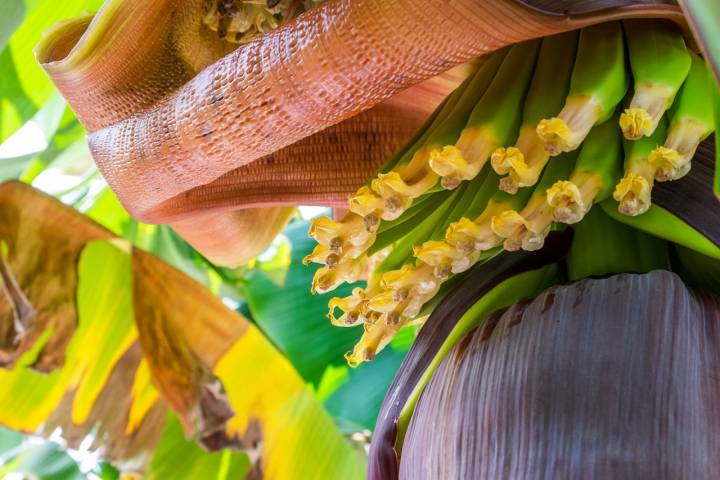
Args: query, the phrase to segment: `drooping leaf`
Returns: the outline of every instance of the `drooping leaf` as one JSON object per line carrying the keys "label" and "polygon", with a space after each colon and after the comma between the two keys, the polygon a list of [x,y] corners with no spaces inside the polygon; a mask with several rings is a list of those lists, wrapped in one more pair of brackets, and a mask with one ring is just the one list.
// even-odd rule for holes
{"label": "drooping leaf", "polygon": [[126,423],[135,398],[128,395],[141,357],[135,341],[137,337],[132,315],[132,266],[127,253],[110,243],[103,241],[93,241],[83,250],[78,261],[78,278],[77,297],[78,327],[68,343],[65,363],[61,369],[48,374],[41,374],[21,366],[26,363],[22,357],[18,366],[10,371],[0,370],[0,423],[16,430],[31,432],[42,431],[49,434],[57,427],[61,427],[65,438],[70,445],[77,446],[89,433],[94,432],[106,458],[127,466],[141,466],[149,448],[158,437],[164,416],[164,407],[158,406],[131,432],[126,432]]}
{"label": "drooping leaf", "polygon": [[[47,343],[39,341],[19,359],[13,371],[0,370],[0,423],[14,429],[48,435],[58,426],[70,445],[78,445],[92,431],[94,448],[125,471],[141,471],[162,434],[166,405],[172,406],[188,435],[201,437],[206,446],[215,449],[231,444],[252,451],[252,469],[267,478],[312,478],[318,471],[322,478],[359,478],[364,468],[362,454],[349,443],[291,365],[254,326],[197,283],[149,253],[133,248],[127,241],[111,238],[85,243],[78,258],[68,255],[56,260],[68,270],[77,270],[77,288],[63,294],[63,301],[77,300],[77,330],[68,334],[66,360],[62,368],[45,375],[25,368]],[[23,216],[20,232],[40,230],[47,234],[49,224],[58,238],[75,234],[78,225],[105,231],[78,213],[27,186],[14,182],[3,185],[7,209],[0,210],[10,216],[22,207],[31,210],[43,207],[42,215]],[[42,286],[58,281],[53,271],[39,277],[30,273],[27,277]],[[25,247],[34,248],[34,243],[11,243],[10,253],[26,255]],[[226,457],[223,453],[220,472],[228,469]],[[65,223],[56,220],[63,214]]]}
{"label": "drooping leaf", "polygon": [[229,433],[238,435],[238,441],[248,452],[253,461],[253,470],[259,470],[264,478],[325,478],[360,479],[364,477],[364,454],[350,444],[337,429],[332,419],[307,389],[303,380],[298,376],[290,363],[277,352],[256,328],[250,328],[232,347],[218,363],[214,373],[222,380],[236,415],[228,424]]}
{"label": "drooping leaf", "polygon": [[0,183],[0,241],[5,242],[9,250],[7,262],[11,273],[33,307],[34,315],[32,322],[21,335],[17,335],[13,320],[13,312],[5,296],[0,297],[0,328],[2,335],[0,346],[0,364],[7,366],[13,365],[22,354],[30,350],[41,335],[48,334],[47,344],[41,347],[33,366],[41,371],[50,371],[62,365],[65,349],[75,328],[77,317],[74,296],[77,280],[75,265],[86,242],[92,239],[110,237],[110,233],[84,219],[71,208],[62,205],[53,199],[17,182]]}
{"label": "drooping leaf", "polygon": [[201,441],[213,448],[222,447],[226,422],[233,414],[220,382],[212,373],[212,368],[235,341],[244,335],[249,325],[241,316],[229,310],[220,299],[212,295],[198,283],[151,255],[135,249],[132,254],[134,316],[139,335],[139,341],[156,385],[165,399],[177,411],[187,434],[199,435]]}

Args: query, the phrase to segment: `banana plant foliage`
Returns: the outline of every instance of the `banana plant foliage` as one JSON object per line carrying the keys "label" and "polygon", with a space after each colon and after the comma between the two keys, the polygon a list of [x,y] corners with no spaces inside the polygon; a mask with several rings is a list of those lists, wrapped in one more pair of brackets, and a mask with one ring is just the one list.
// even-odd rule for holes
{"label": "banana plant foliage", "polygon": [[[213,451],[225,447],[249,452],[250,467],[270,478],[283,478],[291,471],[301,476],[320,473],[327,478],[354,478],[363,472],[363,455],[348,442],[290,364],[250,321],[228,308],[204,287],[154,256],[136,248],[55,199],[17,181],[0,184],[0,241],[4,245],[2,257],[4,294],[0,298],[0,321],[4,334],[5,370],[0,370],[0,424],[16,430],[50,435],[58,426],[70,444],[78,443],[92,432],[97,449],[124,471],[141,471],[152,463],[152,453],[169,428],[179,429]],[[179,427],[167,426],[168,409],[178,417]]]}

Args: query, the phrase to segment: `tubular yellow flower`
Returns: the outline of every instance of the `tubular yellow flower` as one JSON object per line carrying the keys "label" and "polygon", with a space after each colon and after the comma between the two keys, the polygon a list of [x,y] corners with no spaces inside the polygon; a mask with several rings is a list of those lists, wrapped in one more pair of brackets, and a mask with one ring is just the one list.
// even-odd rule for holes
{"label": "tubular yellow flower", "polygon": [[363,218],[354,213],[348,213],[341,220],[336,221],[327,217],[317,217],[312,223],[308,234],[319,243],[310,255],[306,256],[303,260],[304,265],[312,262],[324,264],[330,269],[334,269],[338,264],[350,259],[355,259],[361,256],[374,242],[376,237],[375,233],[367,231]]}
{"label": "tubular yellow flower", "polygon": [[363,186],[354,194],[349,197],[348,202],[348,206],[350,211],[364,218],[370,215],[375,215],[381,218],[384,207],[384,202],[383,198],[374,193],[369,187]]}
{"label": "tubular yellow flower", "polygon": [[509,251],[515,251],[521,249],[529,251],[539,250],[544,244],[544,240],[548,233],[552,224],[552,209],[547,203],[545,195],[534,195],[527,206],[519,213],[514,210],[506,210],[492,218],[491,227],[494,233],[505,239],[504,248]]}
{"label": "tubular yellow flower", "polygon": [[669,129],[667,138],[663,146],[657,147],[650,155],[648,160],[657,168],[656,179],[660,181],[676,180],[687,174],[691,166],[691,160],[698,146],[707,133],[707,126],[697,121],[687,119],[682,122],[675,124]]}
{"label": "tubular yellow flower", "polygon": [[340,262],[332,269],[327,267],[319,268],[315,273],[311,288],[313,294],[318,293],[322,294],[332,290],[343,283],[352,283],[359,280],[367,267],[367,255],[363,255],[355,259],[350,259]]}
{"label": "tubular yellow flower", "polygon": [[499,236],[505,238],[504,245],[505,250],[510,251],[514,251],[519,250],[522,244],[522,239],[528,231],[528,223],[521,214],[514,210],[507,210],[493,217],[491,221],[491,228],[494,233]]}
{"label": "tubular yellow flower", "polygon": [[613,194],[613,198],[620,203],[619,207],[619,211],[625,215],[634,216],[639,215],[648,210],[651,202],[651,197],[652,176],[649,178],[633,172],[627,174],[617,185]]}
{"label": "tubular yellow flower", "polygon": [[357,246],[363,245],[372,234],[366,231],[362,217],[351,213],[344,216],[341,220],[337,221],[325,216],[314,219],[309,230],[308,234],[319,243],[325,245],[334,249],[338,247],[338,240],[343,242],[346,240]]}
{"label": "tubular yellow flower", "polygon": [[464,217],[456,222],[451,223],[446,231],[445,240],[451,245],[460,251],[468,253],[476,250],[477,238],[482,237],[482,227],[466,217]]}
{"label": "tubular yellow flower", "polygon": [[445,189],[452,189],[456,187],[463,181],[472,179],[478,174],[489,158],[491,153],[497,146],[493,135],[486,129],[479,127],[464,129],[455,145],[447,145],[439,152],[435,151],[429,159],[430,168],[441,177],[441,183]]}
{"label": "tubular yellow flower", "polygon": [[621,114],[619,122],[620,126],[626,139],[635,140],[643,136],[648,136],[654,131],[655,125],[653,118],[647,111],[641,108],[628,108]]}
{"label": "tubular yellow flower", "polygon": [[663,146],[659,146],[652,151],[647,160],[657,169],[655,178],[659,181],[666,181],[673,180],[675,176],[680,177],[689,171],[690,164],[689,159],[683,157],[676,149]]}
{"label": "tubular yellow flower", "polygon": [[435,276],[441,279],[447,278],[451,273],[455,273],[459,269],[465,270],[469,261],[467,253],[459,251],[458,249],[444,241],[428,241],[412,249],[415,257],[424,263],[434,268],[433,272]]}
{"label": "tubular yellow flower", "polygon": [[406,181],[398,172],[392,171],[386,174],[379,174],[377,178],[372,181],[371,187],[383,200],[383,209],[382,218],[385,220],[393,220],[399,217],[411,204],[413,200],[423,194],[437,182],[437,177],[434,172],[427,170],[419,172],[412,178],[410,178]]}
{"label": "tubular yellow flower", "polygon": [[552,157],[564,152],[569,152],[578,148],[592,128],[602,116],[602,107],[594,97],[582,95],[570,96],[558,117],[541,120],[537,127],[537,134],[545,142],[545,148]]}
{"label": "tubular yellow flower", "polygon": [[[365,289],[357,287],[352,290],[351,295],[343,298],[339,297],[332,298],[328,303],[329,311],[327,315],[333,325],[338,326],[353,326],[367,321],[368,317],[368,308],[369,294]],[[336,308],[343,312],[338,318],[335,315]]]}
{"label": "tubular yellow flower", "polygon": [[537,135],[536,127],[522,127],[515,146],[495,149],[491,157],[491,164],[496,173],[507,176],[500,180],[499,189],[512,194],[516,193],[519,187],[531,186],[537,183],[539,176],[549,159],[549,154],[545,149],[545,142]]}
{"label": "tubular yellow flower", "polygon": [[360,340],[355,346],[352,352],[345,355],[345,357],[351,367],[355,367],[364,362],[373,360],[377,352],[381,350],[391,341],[401,326],[400,324],[392,325],[388,325],[382,318],[372,323],[364,323],[364,332]]}
{"label": "tubular yellow flower", "polygon": [[578,174],[574,174],[569,181],[563,180],[556,182],[546,193],[548,205],[553,209],[553,217],[555,221],[569,224],[573,224],[579,222],[589,210],[601,187],[598,177],[588,172],[581,172]]}
{"label": "tubular yellow flower", "polygon": [[411,288],[416,285],[423,275],[424,271],[423,266],[419,266],[406,264],[397,270],[393,270],[383,273],[380,282],[381,287],[386,290],[397,290]]}

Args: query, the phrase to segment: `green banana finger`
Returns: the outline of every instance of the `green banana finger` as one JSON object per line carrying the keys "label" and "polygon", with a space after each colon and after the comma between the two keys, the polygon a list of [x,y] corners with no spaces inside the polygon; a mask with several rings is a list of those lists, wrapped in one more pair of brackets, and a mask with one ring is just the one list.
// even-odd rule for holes
{"label": "green banana finger", "polygon": [[455,145],[448,145],[430,158],[430,166],[442,179],[443,184],[453,185],[475,177],[486,163],[494,149],[509,142],[517,133],[521,119],[520,115],[540,44],[538,39],[514,45],[509,51],[488,89],[473,109],[465,127]]}
{"label": "green banana finger", "polygon": [[505,239],[504,248],[509,251],[523,250],[532,251],[538,250],[543,247],[545,238],[549,232],[553,222],[553,209],[547,202],[547,191],[553,184],[559,180],[568,178],[574,167],[578,156],[577,152],[571,152],[559,156],[548,164],[527,203],[519,212],[515,209],[507,210],[492,218],[491,229],[497,235]]}
{"label": "green banana finger", "polygon": [[434,119],[412,145],[399,155],[395,155],[367,185],[362,187],[348,199],[348,208],[350,212],[363,217],[369,230],[377,229],[381,220],[393,220],[399,218],[415,199],[421,196],[437,182],[437,176],[427,168],[426,152],[423,148],[434,132],[441,128],[447,119],[450,118],[474,79],[487,69],[493,66],[494,54],[470,77],[463,82],[438,109]]}
{"label": "green banana finger", "polygon": [[[457,140],[473,107],[480,99],[488,88],[505,56],[508,49],[503,49],[490,55],[473,77],[470,78],[461,94],[446,116],[433,127],[423,139],[421,145],[407,162],[395,167],[393,171],[379,175],[371,183],[371,190],[366,189],[351,198],[349,202],[351,211],[364,215],[372,215],[387,220],[397,218],[407,209],[414,199],[428,191],[437,183],[438,175],[429,168],[428,160],[439,153],[442,147]],[[459,182],[452,184],[446,181],[441,185],[448,189],[456,188]]]}
{"label": "green banana finger", "polygon": [[498,174],[506,176],[499,182],[499,188],[509,193],[515,193],[519,187],[532,186],[537,182],[542,170],[549,159],[549,154],[545,149],[544,143],[536,133],[538,123],[543,119],[555,114],[562,108],[568,91],[577,49],[578,31],[574,31],[543,38],[537,62],[524,107],[522,124],[514,146],[505,148],[500,147],[494,151],[491,157],[491,165]]}
{"label": "green banana finger", "polygon": [[691,67],[691,57],[681,34],[673,24],[656,20],[636,19],[623,22],[635,86],[635,91],[629,106],[620,117],[619,122],[625,138],[633,140],[652,134],[664,113],[671,106]]}
{"label": "green banana finger", "polygon": [[649,158],[654,148],[665,138],[667,130],[667,122],[664,116],[652,136],[643,137],[635,141],[625,139],[623,143],[625,159],[624,166],[624,176],[617,185],[613,193],[613,198],[619,202],[618,211],[625,215],[636,216],[646,212],[651,203],[651,193],[657,168]]}
{"label": "green banana finger", "polygon": [[417,202],[398,219],[390,222],[383,222],[382,226],[387,228],[378,232],[375,242],[367,251],[368,255],[372,255],[385,248],[395,243],[407,235],[411,232],[430,215],[450,196],[450,191],[443,190],[428,195],[430,198],[419,203]]}
{"label": "green banana finger", "polygon": [[700,253],[716,259],[720,259],[720,248],[700,232],[666,209],[656,205],[651,205],[643,215],[637,216],[628,216],[620,214],[617,210],[613,201],[609,199],[599,204],[607,215],[616,220],[637,229],[666,240],[683,246]]}
{"label": "green banana finger", "polygon": [[615,221],[600,208],[594,208],[574,228],[573,242],[567,260],[567,268],[569,280],[574,281],[593,276],[605,276],[625,272],[643,273],[657,269],[668,269],[669,263],[667,243],[661,239],[630,227],[626,224]]}
{"label": "green banana finger", "polygon": [[611,195],[622,174],[622,145],[621,136],[617,129],[617,113],[613,118],[592,129],[582,146],[574,169],[568,180],[559,180],[547,190],[547,203],[553,208],[553,219],[557,222],[572,224],[579,222],[595,203],[603,200]]}
{"label": "green banana finger", "polygon": [[580,33],[578,50],[571,81],[570,91],[564,106],[557,117],[543,120],[538,124],[537,133],[545,143],[545,147],[552,156],[578,148],[594,125],[604,122],[612,115],[627,91],[629,79],[626,69],[623,36],[621,26],[617,21],[584,28]]}
{"label": "green banana finger", "polygon": [[700,142],[709,136],[715,129],[715,122],[712,102],[709,98],[717,87],[712,76],[705,63],[698,55],[691,53],[692,63],[689,73],[670,111],[670,125],[664,144],[653,151],[650,160],[657,168],[657,181],[675,180],[687,174],[691,166],[691,161]]}
{"label": "green banana finger", "polygon": [[[382,168],[387,172],[379,175],[385,196],[379,195],[367,186],[361,187],[349,200],[349,212],[338,222],[323,216],[314,220],[309,233],[319,244],[313,252],[304,259],[305,263],[312,262],[324,264],[328,267],[318,270],[316,278],[333,279],[323,283],[334,286],[337,280],[343,278],[349,282],[362,270],[365,259],[364,253],[374,244],[381,221],[401,221],[401,215],[411,204],[414,199],[423,196],[424,191],[437,181],[435,174],[427,169],[427,160],[417,161],[424,145],[440,131],[447,131],[447,121],[458,123],[457,115],[467,117],[471,107],[464,106],[466,102],[477,99],[490,82],[505,55],[505,49],[488,56],[477,71],[450,95],[435,111],[411,141]],[[414,183],[408,184],[398,171],[413,177]],[[423,186],[428,178],[428,171],[431,182]],[[339,266],[341,270],[330,272]]]}

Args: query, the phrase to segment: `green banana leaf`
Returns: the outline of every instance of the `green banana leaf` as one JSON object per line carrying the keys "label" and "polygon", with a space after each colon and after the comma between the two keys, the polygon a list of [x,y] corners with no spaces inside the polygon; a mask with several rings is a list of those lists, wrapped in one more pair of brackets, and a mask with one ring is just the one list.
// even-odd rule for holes
{"label": "green banana leaf", "polygon": [[58,445],[52,442],[40,442],[27,440],[16,448],[0,454],[0,479],[11,473],[20,473],[25,478],[31,478],[39,480],[85,480],[76,462]]}
{"label": "green banana leaf", "polygon": [[247,454],[227,450],[211,453],[206,452],[195,443],[186,439],[179,421],[172,413],[168,413],[163,433],[151,460],[146,477],[149,480],[175,479],[179,478],[224,480],[245,478],[251,467]]}
{"label": "green banana leaf", "polygon": [[[69,446],[77,445],[92,432],[93,446],[126,472],[145,468],[152,452],[156,452],[153,468],[165,468],[173,455],[197,458],[183,476],[180,471],[171,478],[197,478],[195,468],[218,466],[217,479],[242,469],[249,461],[226,453],[209,459],[171,434],[179,430],[166,422],[168,406],[177,413],[182,433],[199,437],[207,447],[220,448],[227,444],[250,451],[252,469],[267,478],[360,478],[364,469],[363,454],[348,441],[290,364],[255,326],[224,306],[220,300],[195,282],[153,256],[131,247],[129,243],[78,225],[91,221],[51,198],[17,182],[0,185],[0,212],[10,213],[0,238],[9,244],[7,264],[22,286],[31,284],[36,288],[25,293],[35,306],[58,280],[49,273],[39,279],[33,269],[24,267],[29,258],[25,250],[49,232],[46,223],[53,220],[57,238],[75,237],[71,244],[86,242],[77,258],[71,254],[48,258],[64,263],[62,271],[77,272],[77,311],[75,324],[62,324],[62,330],[41,322],[32,326],[46,329],[35,333],[35,341],[22,355],[11,370],[0,370],[0,423],[14,429],[48,435],[60,426]],[[54,371],[42,375],[31,368],[45,356],[62,357]],[[69,336],[66,351],[55,351],[58,336]],[[7,318],[8,302],[0,296],[0,322]],[[20,232],[20,240],[9,241]]]}
{"label": "green banana leaf", "polygon": [[309,222],[294,222],[284,232],[290,245],[291,253],[290,263],[283,282],[279,285],[261,268],[255,269],[243,283],[243,291],[254,320],[263,331],[293,364],[305,380],[317,385],[328,365],[342,365],[346,364],[343,354],[351,349],[359,334],[356,328],[340,329],[332,326],[327,318],[327,302],[333,296],[344,296],[350,294],[351,287],[345,286],[327,295],[310,295],[309,288],[316,268],[302,266],[302,259],[315,247],[315,242],[307,234]]}
{"label": "green banana leaf", "polygon": [[103,0],[69,0],[61,2],[54,0],[10,0],[9,5],[4,0],[2,18],[0,25],[0,95],[0,144],[32,117],[48,101],[55,91],[53,86],[34,59],[34,48],[45,30],[59,21],[79,14],[86,10],[98,10]]}
{"label": "green banana leaf", "polygon": [[717,80],[720,81],[720,3],[715,0],[679,0],[678,2],[682,8],[695,36],[701,47],[706,58],[714,70]]}
{"label": "green banana leaf", "polygon": [[0,456],[4,456],[5,452],[21,444],[23,439],[23,435],[15,431],[0,427]]}

